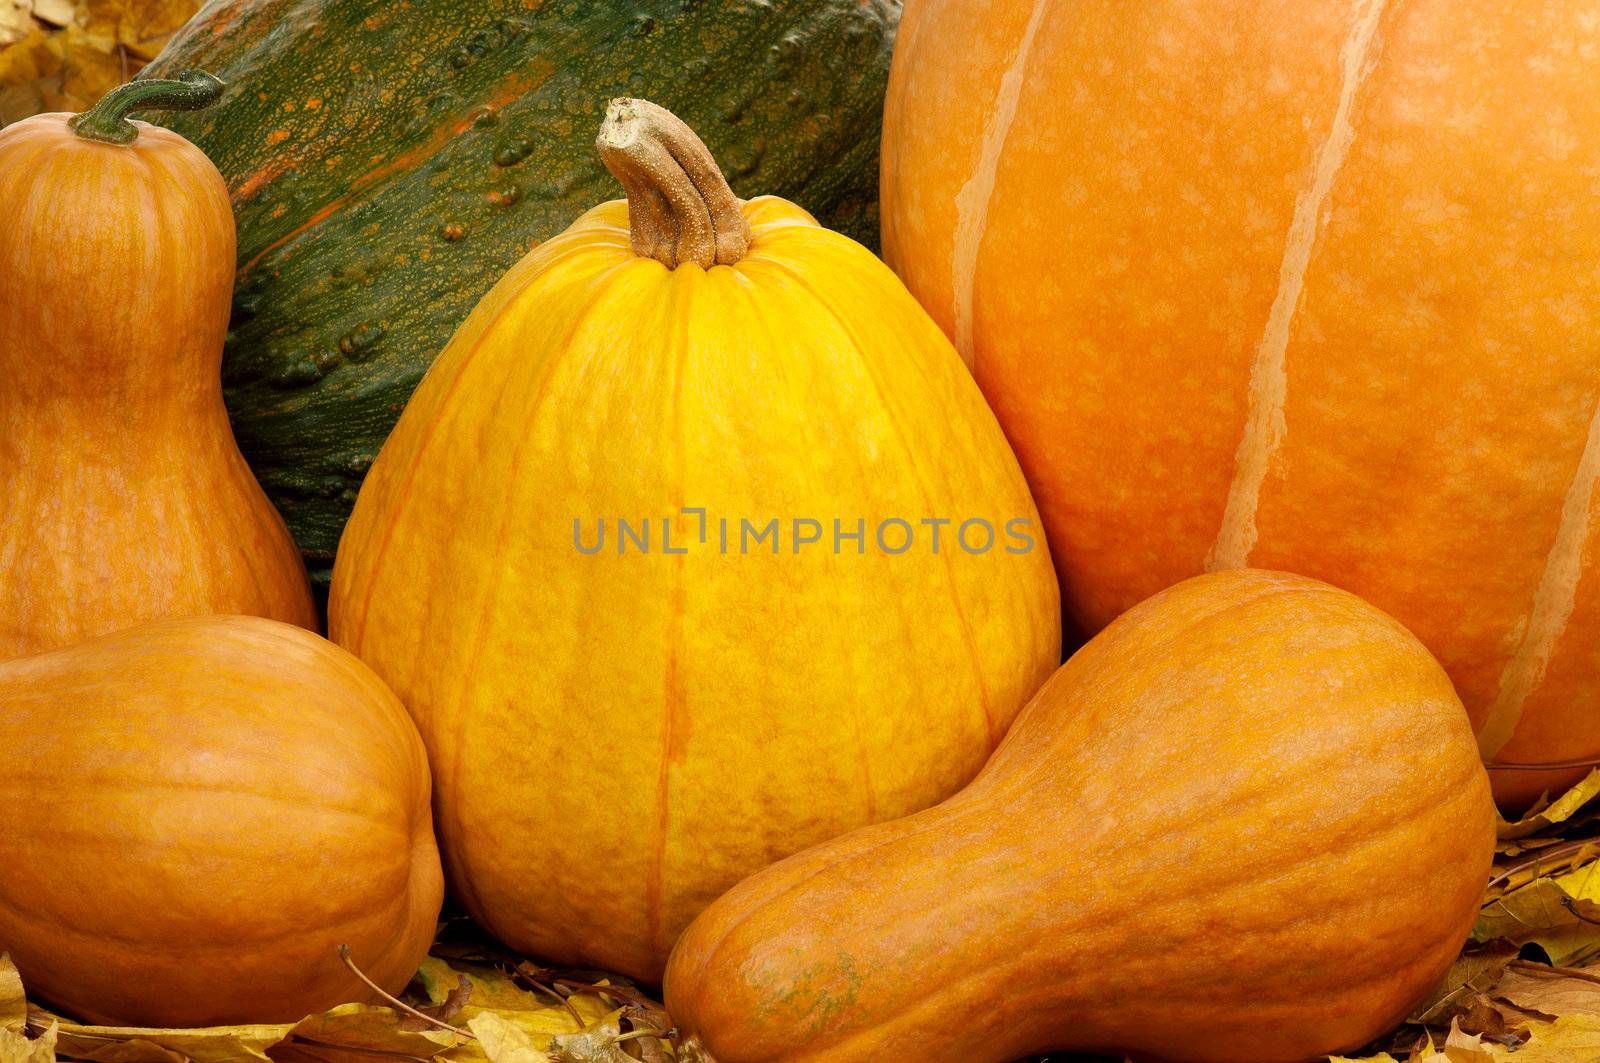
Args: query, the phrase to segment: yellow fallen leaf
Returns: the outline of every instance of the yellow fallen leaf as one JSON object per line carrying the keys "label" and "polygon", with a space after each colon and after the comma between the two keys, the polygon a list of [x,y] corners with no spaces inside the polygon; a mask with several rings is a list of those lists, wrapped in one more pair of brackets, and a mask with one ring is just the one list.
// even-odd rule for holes
{"label": "yellow fallen leaf", "polygon": [[550,1063],[549,1056],[535,1044],[529,1033],[507,1021],[497,1012],[485,1009],[466,1021],[484,1055],[492,1063]]}
{"label": "yellow fallen leaf", "polygon": [[1475,1034],[1467,1034],[1453,1023],[1443,1047],[1443,1055],[1452,1063],[1493,1063],[1495,1046],[1491,1043],[1485,1043],[1481,1037]]}
{"label": "yellow fallen leaf", "polygon": [[1600,768],[1597,768],[1581,781],[1566,791],[1548,805],[1535,805],[1533,810],[1514,822],[1500,819],[1498,833],[1502,840],[1521,839],[1567,820],[1600,794]]}
{"label": "yellow fallen leaf", "polygon": [[292,1028],[290,1024],[184,1029],[165,1029],[97,1026],[73,1023],[51,1015],[59,1030],[59,1047],[62,1054],[95,1063],[230,1063],[246,1060],[267,1061],[266,1049],[280,1042]]}
{"label": "yellow fallen leaf", "polygon": [[324,1047],[345,1048],[368,1053],[381,1052],[424,1058],[430,1058],[459,1043],[461,1039],[450,1032],[436,1029],[420,1031],[401,1029],[401,1014],[390,1008],[349,1003],[295,1024],[290,1032],[292,1042]]}
{"label": "yellow fallen leaf", "polygon": [[33,84],[58,72],[61,64],[60,51],[52,47],[50,34],[33,23],[33,28],[21,39],[0,50],[0,86],[20,86]]}
{"label": "yellow fallen leaf", "polygon": [[0,953],[0,1029],[21,1034],[27,1026],[28,1009],[20,974],[8,954]]}
{"label": "yellow fallen leaf", "polygon": [[73,0],[31,0],[31,13],[34,18],[58,28],[73,24],[77,17],[78,12]]}
{"label": "yellow fallen leaf", "polygon": [[103,35],[119,43],[144,62],[155,57],[168,38],[194,14],[199,5],[198,0],[79,0],[79,18],[83,25],[92,32]]}
{"label": "yellow fallen leaf", "polygon": [[57,1035],[55,1025],[51,1024],[36,1038],[30,1040],[24,1034],[7,1029],[0,1029],[0,1063],[55,1063],[56,1057]]}
{"label": "yellow fallen leaf", "polygon": [[136,73],[142,64],[128,59],[118,48],[116,40],[73,25],[54,36],[51,43],[60,48],[62,57],[62,73],[59,102],[53,104],[63,110],[82,111],[91,106],[111,89],[123,83]]}
{"label": "yellow fallen leaf", "polygon": [[0,0],[0,47],[4,47],[24,38],[36,29],[37,25],[32,16],[29,4],[24,0]]}
{"label": "yellow fallen leaf", "polygon": [[1555,966],[1570,966],[1600,954],[1600,862],[1594,861],[1560,875],[1539,878],[1486,903],[1472,932],[1472,941],[1481,942],[1503,939],[1518,944],[1535,943],[1542,947]]}
{"label": "yellow fallen leaf", "polygon": [[[553,1035],[583,1031],[615,1014],[617,1005],[595,994],[576,993],[564,1004],[548,994],[523,988],[511,975],[495,967],[462,963],[448,963],[432,956],[425,961],[417,977],[434,1003],[441,1002],[460,977],[466,977],[472,989],[455,1023],[472,1029],[472,1020],[487,1013],[496,1016],[489,1022],[506,1024],[520,1031],[534,1047],[546,1046]],[[473,1063],[492,1058],[481,1042],[470,1042],[454,1047],[445,1057],[454,1063]],[[540,1063],[546,1058],[541,1047]]]}

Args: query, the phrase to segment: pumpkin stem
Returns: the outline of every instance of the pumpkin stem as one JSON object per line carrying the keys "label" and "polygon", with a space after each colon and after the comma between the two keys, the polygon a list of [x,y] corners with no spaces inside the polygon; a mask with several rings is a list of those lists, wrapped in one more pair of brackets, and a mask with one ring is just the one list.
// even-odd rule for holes
{"label": "pumpkin stem", "polygon": [[711,154],[699,137],[670,111],[645,100],[620,98],[611,101],[596,143],[603,164],[622,185],[628,198],[632,246],[637,254],[657,260],[671,270],[684,263],[695,263],[704,268],[737,263],[748,252],[751,236],[739,202]]}
{"label": "pumpkin stem", "polygon": [[79,137],[100,142],[123,145],[134,143],[138,136],[138,128],[126,117],[134,111],[151,109],[172,110],[197,110],[215,103],[225,85],[221,80],[204,71],[190,70],[182,72],[177,80],[150,79],[133,81],[113,89],[89,110],[72,118],[69,123]]}

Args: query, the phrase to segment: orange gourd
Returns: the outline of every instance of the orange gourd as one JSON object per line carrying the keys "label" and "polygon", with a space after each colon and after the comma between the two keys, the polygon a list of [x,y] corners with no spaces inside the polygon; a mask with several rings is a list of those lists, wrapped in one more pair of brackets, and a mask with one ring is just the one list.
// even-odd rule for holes
{"label": "orange gourd", "polygon": [[1348,593],[1299,577],[1245,569],[1192,578],[1125,613],[1066,663],[1023,711],[985,771],[962,792],[923,814],[862,830],[790,858],[743,882],[706,910],[684,934],[666,972],[666,1003],[676,1023],[713,1063],[863,1063],[894,1059],[1000,1063],[1039,1051],[1073,1050],[1198,1063],[1288,1063],[1358,1046],[1397,1023],[1445,973],[1476,915],[1494,850],[1494,808],[1466,716],[1443,671],[1417,640],[1391,619]]}
{"label": "orange gourd", "polygon": [[430,371],[368,475],[338,552],[330,600],[331,635],[383,675],[417,718],[435,768],[440,835],[453,893],[495,936],[532,955],[657,980],[676,935],[718,893],[776,858],[870,822],[906,814],[949,795],[979,770],[1009,721],[1059,661],[1058,591],[1043,541],[1023,542],[1037,516],[1013,457],[975,386],[937,328],[872,254],[780,199],[736,200],[702,143],[672,115],[640,100],[614,103],[599,148],[630,198],[597,206],[513,268],[466,322]]}
{"label": "orange gourd", "polygon": [[365,972],[392,993],[404,989],[433,940],[444,885],[431,825],[426,755],[415,728],[392,693],[357,659],[302,628],[254,617],[207,617],[149,622],[64,649],[0,663],[0,798],[12,812],[0,838],[0,951],[11,954],[31,994],[77,1018],[105,1024],[172,1027],[290,1021],[373,994],[345,967],[337,950],[343,944]]}
{"label": "orange gourd", "polygon": [[[1353,590],[1403,621],[1445,664],[1495,764],[1559,764],[1600,755],[1600,274],[1600,100],[1592,55],[1600,46],[1600,6],[1593,1],[1315,0],[1273,5],[1236,1],[923,0],[906,6],[887,103],[882,175],[885,256],[962,350],[1014,445],[1041,508],[1070,615],[1090,633],[1147,595],[1199,571],[1248,565],[1302,572]],[[1586,772],[1493,771],[1497,794],[1513,805]]]}
{"label": "orange gourd", "polygon": [[284,524],[257,484],[234,443],[222,398],[220,367],[234,269],[234,226],[227,191],[217,171],[200,151],[173,133],[125,118],[129,110],[202,106],[216,97],[221,84],[201,73],[177,81],[142,81],[118,88],[85,115],[45,114],[0,129],[0,515],[0,658],[52,649],[146,619],[212,613],[257,614],[315,628],[317,620],[305,571]]}

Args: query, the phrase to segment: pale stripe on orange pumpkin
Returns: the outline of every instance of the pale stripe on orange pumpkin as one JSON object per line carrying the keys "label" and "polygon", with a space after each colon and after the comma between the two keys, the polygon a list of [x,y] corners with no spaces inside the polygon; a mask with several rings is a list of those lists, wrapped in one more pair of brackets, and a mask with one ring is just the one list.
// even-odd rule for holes
{"label": "pale stripe on orange pumpkin", "polygon": [[956,195],[957,221],[952,262],[952,290],[955,302],[955,347],[969,367],[975,364],[973,344],[973,314],[977,260],[985,231],[999,163],[1009,131],[1015,120],[1024,83],[1024,74],[1037,32],[1050,0],[1035,0],[1014,57],[1003,75],[992,114],[985,128],[980,158],[972,176]]}
{"label": "pale stripe on orange pumpkin", "polygon": [[1527,698],[1541,684],[1551,657],[1568,624],[1575,603],[1577,588],[1583,573],[1583,548],[1591,531],[1590,510],[1600,478],[1600,403],[1589,425],[1584,451],[1565,495],[1558,531],[1544,565],[1517,650],[1503,670],[1495,699],[1479,735],[1480,751],[1487,760],[1500,751],[1510,740],[1518,727]]}
{"label": "pale stripe on orange pumpkin", "polygon": [[1299,307],[1325,205],[1355,137],[1353,115],[1356,99],[1376,60],[1379,47],[1377,29],[1387,0],[1356,0],[1354,23],[1341,53],[1342,82],[1339,101],[1326,140],[1314,158],[1312,184],[1298,199],[1286,240],[1276,295],[1255,357],[1249,386],[1247,420],[1236,455],[1236,467],[1219,533],[1205,564],[1208,571],[1246,566],[1257,539],[1256,514],[1267,470],[1287,431],[1283,411],[1287,396],[1286,358],[1294,315]]}

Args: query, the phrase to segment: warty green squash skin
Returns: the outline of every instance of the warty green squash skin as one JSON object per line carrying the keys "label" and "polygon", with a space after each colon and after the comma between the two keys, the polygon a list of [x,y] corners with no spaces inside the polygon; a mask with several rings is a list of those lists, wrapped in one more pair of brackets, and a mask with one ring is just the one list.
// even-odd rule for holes
{"label": "warty green squash skin", "polygon": [[162,77],[193,66],[213,71],[229,85],[222,102],[202,116],[174,116],[168,124],[208,153],[226,178],[239,224],[239,269],[224,373],[225,393],[239,445],[306,555],[314,582],[325,585],[339,537],[365,473],[424,371],[477,301],[514,262],[615,190],[591,146],[605,99],[648,94],[699,130],[741,195],[774,194],[801,204],[826,226],[876,246],[878,136],[899,0],[636,0],[628,3],[562,0],[211,0],[141,76]]}

